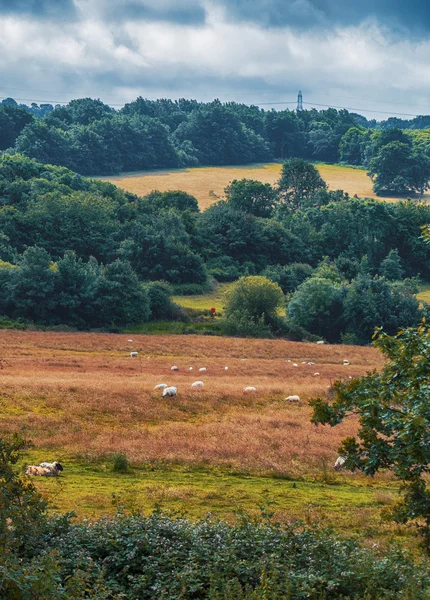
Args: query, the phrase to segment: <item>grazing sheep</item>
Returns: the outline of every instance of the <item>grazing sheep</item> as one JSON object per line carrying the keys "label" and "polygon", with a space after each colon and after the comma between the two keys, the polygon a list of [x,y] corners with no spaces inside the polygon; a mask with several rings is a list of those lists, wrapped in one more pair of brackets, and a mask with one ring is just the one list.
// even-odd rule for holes
{"label": "grazing sheep", "polygon": [[173,366],[172,366],[170,370],[173,371],[179,371],[179,368],[175,365]]}
{"label": "grazing sheep", "polygon": [[255,387],[251,386],[247,386],[243,388],[243,392],[246,393],[255,392],[258,390]]}
{"label": "grazing sheep", "polygon": [[132,343],[134,341],[132,339],[128,339],[127,341],[128,343]]}
{"label": "grazing sheep", "polygon": [[346,457],[344,456],[339,456],[336,461],[333,468],[337,471],[342,469],[346,461]]}
{"label": "grazing sheep", "polygon": [[323,344],[326,342],[323,340],[319,340],[314,343],[318,344]]}
{"label": "grazing sheep", "polygon": [[292,403],[296,403],[300,402],[300,397],[297,395],[292,395],[285,398],[284,401]]}
{"label": "grazing sheep", "polygon": [[56,461],[55,461],[51,463],[47,462],[41,462],[39,465],[40,467],[49,469],[54,472],[55,471],[54,475],[56,476],[60,473],[59,472],[64,470],[63,467],[60,462]]}
{"label": "grazing sheep", "polygon": [[204,367],[200,368],[199,367],[199,372],[205,372],[208,370]]}
{"label": "grazing sheep", "polygon": [[158,389],[162,389],[162,390],[168,387],[167,384],[163,383],[159,384],[157,384],[154,388],[154,390]]}
{"label": "grazing sheep", "polygon": [[311,361],[307,363],[309,366],[314,366],[315,364],[315,363]]}
{"label": "grazing sheep", "polygon": [[292,367],[293,366],[294,367],[298,367],[298,364],[297,363],[293,363]]}
{"label": "grazing sheep", "polygon": [[346,359],[343,360],[343,365],[346,366],[347,366],[351,363]]}
{"label": "grazing sheep", "polygon": [[189,367],[189,371],[192,371],[193,369],[193,367]]}
{"label": "grazing sheep", "polygon": [[134,352],[130,352],[130,357],[136,357],[138,356],[138,352],[136,351],[132,351]]}
{"label": "grazing sheep", "polygon": [[177,392],[177,388],[173,386],[169,387],[165,387],[167,388],[163,389],[162,397],[171,397],[176,396]]}
{"label": "grazing sheep", "polygon": [[224,370],[228,370],[229,368],[230,367],[226,366],[225,365]]}
{"label": "grazing sheep", "polygon": [[316,372],[312,375],[315,376],[320,376],[320,373],[318,372]]}
{"label": "grazing sheep", "polygon": [[204,383],[201,381],[196,381],[192,383],[191,388],[196,389],[202,389],[204,387]]}
{"label": "grazing sheep", "polygon": [[286,359],[285,362],[291,363],[292,361],[290,359]]}

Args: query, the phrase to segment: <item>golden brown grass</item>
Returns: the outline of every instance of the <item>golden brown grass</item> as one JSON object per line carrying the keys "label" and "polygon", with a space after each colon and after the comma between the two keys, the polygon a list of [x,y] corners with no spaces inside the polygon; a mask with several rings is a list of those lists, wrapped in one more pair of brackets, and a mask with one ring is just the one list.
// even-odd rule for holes
{"label": "golden brown grass", "polygon": [[[119,176],[111,177],[101,177],[130,192],[143,196],[154,190],[166,191],[179,189],[187,192],[195,196],[199,202],[200,209],[203,210],[224,196],[224,189],[232,180],[246,178],[273,184],[280,180],[281,163],[263,163],[253,165],[226,167],[204,167],[184,169],[148,171],[133,173],[125,173]],[[373,191],[372,183],[365,170],[326,164],[317,164],[317,168],[331,190],[341,189],[353,196],[366,197],[376,197]],[[396,201],[398,197],[385,197],[385,201]],[[430,198],[430,194],[425,194],[423,199],[428,202]]]}
{"label": "golden brown grass", "polygon": [[[325,394],[333,379],[358,376],[382,365],[382,356],[372,348],[312,344],[270,340],[250,340],[196,336],[154,336],[132,335],[133,343],[126,342],[130,335],[0,331],[1,358],[6,360],[0,374],[0,434],[20,430],[36,444],[36,448],[45,449],[59,458],[63,455],[105,456],[118,451],[125,452],[132,463],[165,462],[192,465],[217,465],[249,472],[301,476],[320,473],[322,468],[334,460],[341,439],[353,433],[356,425],[352,420],[335,429],[311,426],[308,399]],[[178,386],[177,398],[162,399],[161,392],[152,390],[158,382]],[[287,404],[283,398],[297,393],[303,401],[302,405]],[[191,382],[202,379],[206,385],[203,391],[191,391]],[[245,395],[241,390],[248,385],[256,386],[257,394]],[[139,350],[139,358],[129,358],[130,350]],[[301,364],[303,360],[316,362],[315,366]],[[351,363],[347,368],[341,363],[346,357]],[[175,364],[181,369],[172,373],[170,367]],[[197,371],[203,366],[208,370],[203,375]]]}

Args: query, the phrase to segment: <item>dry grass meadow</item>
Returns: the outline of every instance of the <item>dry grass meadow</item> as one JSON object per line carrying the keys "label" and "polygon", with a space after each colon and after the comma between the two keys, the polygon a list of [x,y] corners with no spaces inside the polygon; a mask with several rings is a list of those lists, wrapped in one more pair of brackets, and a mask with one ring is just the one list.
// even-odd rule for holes
{"label": "dry grass meadow", "polygon": [[[310,422],[309,398],[326,395],[334,379],[358,376],[383,364],[381,354],[371,348],[200,336],[160,336],[12,331],[0,331],[0,436],[18,431],[35,444],[24,458],[26,464],[57,459],[66,467],[58,480],[38,479],[35,484],[48,496],[55,510],[75,510],[79,516],[96,516],[112,511],[112,497],[128,506],[148,510],[158,505],[199,517],[210,512],[228,518],[239,508],[252,509],[269,499],[283,517],[334,519],[335,526],[369,536],[386,527],[380,523],[380,507],[392,502],[396,487],[387,473],[369,481],[357,474],[335,473],[332,468],[341,439],[357,430],[354,420],[335,428],[313,426]],[[112,453],[124,452],[132,465],[131,474],[112,473]],[[160,382],[178,386],[178,397],[164,399],[153,387]],[[191,382],[204,380],[204,391],[191,391]],[[285,396],[299,394],[301,404],[285,403]],[[246,396],[241,389],[248,385],[257,387],[257,392]],[[139,350],[139,358],[130,358],[130,350]],[[352,363],[348,367],[341,364],[345,357]],[[207,367],[207,373],[199,373],[199,367]],[[391,528],[388,535],[400,535]],[[301,361],[316,362],[311,367]],[[175,364],[179,372],[169,370]]]}
{"label": "dry grass meadow", "polygon": [[[135,173],[125,173],[119,176],[109,177],[100,177],[100,179],[110,181],[119,187],[143,197],[153,190],[167,191],[180,189],[194,195],[198,200],[200,209],[203,210],[223,197],[225,188],[232,180],[246,178],[273,184],[280,179],[281,163],[266,163],[242,166],[224,167],[205,167],[169,170],[146,171]],[[353,196],[366,197],[376,197],[373,191],[372,183],[365,170],[326,164],[316,164],[317,168],[330,189],[334,190],[341,189]],[[385,197],[385,201],[396,201],[397,197]],[[430,193],[424,194],[424,200],[428,202],[430,198]]]}

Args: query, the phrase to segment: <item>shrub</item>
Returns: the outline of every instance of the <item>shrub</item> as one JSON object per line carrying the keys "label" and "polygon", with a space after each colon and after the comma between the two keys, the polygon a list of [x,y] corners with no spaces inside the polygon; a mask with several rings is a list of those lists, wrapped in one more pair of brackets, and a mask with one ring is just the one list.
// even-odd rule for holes
{"label": "shrub", "polygon": [[112,471],[119,473],[125,473],[129,472],[130,465],[127,456],[123,453],[119,452],[112,455]]}

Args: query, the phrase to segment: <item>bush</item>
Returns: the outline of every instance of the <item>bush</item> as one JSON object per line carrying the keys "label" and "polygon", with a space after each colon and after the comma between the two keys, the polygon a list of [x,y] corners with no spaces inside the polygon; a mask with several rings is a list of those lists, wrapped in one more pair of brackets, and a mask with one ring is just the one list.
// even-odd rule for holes
{"label": "bush", "polygon": [[130,465],[127,456],[123,453],[119,452],[112,455],[112,471],[119,473],[125,473],[129,472]]}
{"label": "bush", "polygon": [[225,335],[242,337],[265,338],[273,337],[270,327],[264,323],[263,317],[256,322],[247,311],[241,310],[237,310],[229,313],[222,322],[222,331]]}
{"label": "bush", "polygon": [[151,282],[145,286],[148,295],[150,306],[151,316],[151,320],[182,320],[186,319],[183,309],[176,304],[171,300],[172,290],[168,283],[162,282]]}

